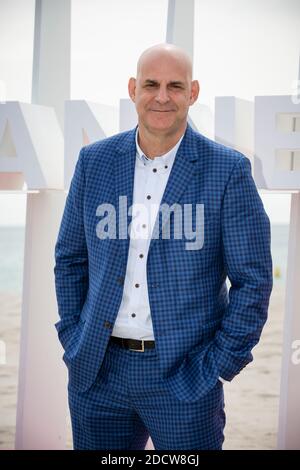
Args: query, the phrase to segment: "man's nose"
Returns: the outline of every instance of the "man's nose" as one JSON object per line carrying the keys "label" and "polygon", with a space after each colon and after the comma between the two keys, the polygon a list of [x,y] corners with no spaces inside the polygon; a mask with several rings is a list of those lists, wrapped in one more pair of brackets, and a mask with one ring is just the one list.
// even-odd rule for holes
{"label": "man's nose", "polygon": [[163,87],[160,87],[158,90],[157,94],[155,98],[157,102],[163,104],[169,101],[168,91],[167,88]]}

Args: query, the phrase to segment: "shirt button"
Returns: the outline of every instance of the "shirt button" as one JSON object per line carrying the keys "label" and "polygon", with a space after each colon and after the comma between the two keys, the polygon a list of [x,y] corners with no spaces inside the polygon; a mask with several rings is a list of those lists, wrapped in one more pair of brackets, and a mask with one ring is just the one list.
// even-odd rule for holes
{"label": "shirt button", "polygon": [[154,173],[158,171],[157,170],[156,168],[152,168],[154,169],[152,170]]}
{"label": "shirt button", "polygon": [[168,167],[168,165],[165,165],[165,169],[169,168]]}
{"label": "shirt button", "polygon": [[135,284],[135,287],[138,288],[140,286],[137,282],[137,284]]}
{"label": "shirt button", "polygon": [[108,321],[105,321],[104,323],[104,327],[110,329],[112,328],[112,324]]}
{"label": "shirt button", "polygon": [[147,195],[147,199],[150,200],[151,199],[151,195]]}
{"label": "shirt button", "polygon": [[142,258],[145,256],[142,254],[140,254],[139,257]]}
{"label": "shirt button", "polygon": [[142,224],[142,228],[146,228],[147,225],[146,224]]}
{"label": "shirt button", "polygon": [[119,277],[118,276],[117,281],[120,285],[123,285],[124,283],[124,278],[123,277]]}
{"label": "shirt button", "polygon": [[134,317],[137,315],[134,313],[132,313],[131,316]]}

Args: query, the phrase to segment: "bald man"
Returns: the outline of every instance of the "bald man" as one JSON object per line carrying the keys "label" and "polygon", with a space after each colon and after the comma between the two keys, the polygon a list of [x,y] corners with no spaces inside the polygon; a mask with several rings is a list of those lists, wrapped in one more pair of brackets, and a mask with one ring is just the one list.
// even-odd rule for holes
{"label": "bald man", "polygon": [[[81,148],[66,203],[55,249],[55,282],[60,320],[55,324],[64,352],[63,357],[69,372],[68,392],[73,434],[74,449],[113,450],[143,450],[150,436],[156,450],[199,450],[222,449],[225,421],[223,383],[231,380],[253,359],[251,351],[259,340],[266,319],[272,283],[272,262],[270,252],[270,224],[252,178],[249,160],[239,152],[216,143],[193,130],[187,121],[189,107],[198,99],[199,85],[192,77],[192,62],[184,51],[170,44],[160,44],[146,50],[139,59],[136,78],[129,78],[128,91],[137,111],[138,123],[135,128]],[[229,294],[226,283],[227,277],[230,281]]]}

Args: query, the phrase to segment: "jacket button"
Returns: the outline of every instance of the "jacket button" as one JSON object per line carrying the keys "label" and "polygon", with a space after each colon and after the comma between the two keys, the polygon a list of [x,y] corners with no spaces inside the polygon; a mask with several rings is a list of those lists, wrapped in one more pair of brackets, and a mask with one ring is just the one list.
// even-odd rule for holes
{"label": "jacket button", "polygon": [[125,284],[124,283],[124,277],[118,277],[117,280],[117,282],[121,285]]}
{"label": "jacket button", "polygon": [[104,327],[110,329],[112,328],[112,324],[108,321],[105,321],[104,323]]}

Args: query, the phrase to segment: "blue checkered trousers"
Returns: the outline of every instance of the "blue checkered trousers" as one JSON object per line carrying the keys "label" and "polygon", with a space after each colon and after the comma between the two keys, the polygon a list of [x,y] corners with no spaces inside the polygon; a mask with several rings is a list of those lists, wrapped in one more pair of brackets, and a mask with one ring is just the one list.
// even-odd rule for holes
{"label": "blue checkered trousers", "polygon": [[[259,340],[266,319],[272,284],[272,263],[270,251],[270,225],[252,177],[250,161],[239,152],[216,143],[195,131],[188,125],[174,161],[161,204],[204,205],[204,242],[200,249],[186,249],[187,238],[183,229],[181,238],[162,236],[163,222],[159,220],[159,236],[151,240],[147,260],[148,291],[155,342],[155,348],[143,352],[127,349],[109,340],[122,299],[129,247],[129,237],[120,237],[119,196],[127,196],[127,207],[132,206],[135,161],[136,157],[135,129],[96,142],[81,149],[67,198],[55,250],[55,283],[60,320],[55,324],[64,352],[63,358],[69,373],[68,392],[75,449],[144,449],[150,435],[156,450],[183,450],[222,449],[225,422],[223,386],[218,377],[231,381],[253,358],[251,351]],[[116,208],[116,237],[98,238],[96,232],[98,222],[97,207],[106,202]],[[169,223],[171,235],[174,228],[174,216],[171,212]],[[230,282],[229,292],[226,285],[227,276]],[[132,220],[128,212],[127,225]]]}

